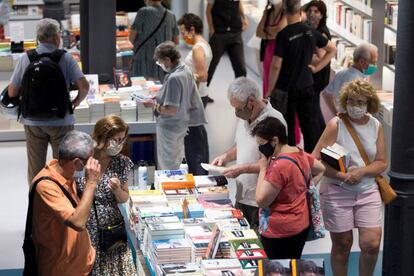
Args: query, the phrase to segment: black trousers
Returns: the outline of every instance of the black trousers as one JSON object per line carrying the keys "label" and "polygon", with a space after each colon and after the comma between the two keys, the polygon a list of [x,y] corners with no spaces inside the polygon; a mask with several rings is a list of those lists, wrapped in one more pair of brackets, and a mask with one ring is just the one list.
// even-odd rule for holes
{"label": "black trousers", "polygon": [[302,254],[303,249],[308,235],[309,227],[304,230],[296,235],[290,237],[280,238],[267,238],[261,235],[261,240],[268,258],[271,259],[300,259]]}
{"label": "black trousers", "polygon": [[206,175],[209,173],[201,167],[199,163],[209,163],[209,150],[207,133],[204,125],[200,125],[202,126],[189,127],[189,133],[185,136],[184,141],[185,151],[185,155],[190,173],[194,175]]}
{"label": "black trousers", "polygon": [[[295,119],[295,114],[297,114],[301,130],[304,140],[304,150],[309,153],[312,152],[320,137],[321,133],[320,119],[320,110],[316,105],[315,97],[313,87],[309,87],[302,90],[292,91],[288,91],[288,103],[287,112],[285,117],[288,127],[288,141],[289,145],[296,146],[294,129]],[[315,112],[318,108],[319,112]]]}
{"label": "black trousers", "polygon": [[250,224],[250,228],[254,230],[257,230],[259,226],[259,208],[254,206],[247,205],[236,201],[235,208],[238,209],[243,212],[243,214],[246,219],[249,223]]}
{"label": "black trousers", "polygon": [[241,32],[236,33],[228,32],[225,33],[214,33],[212,37],[210,38],[209,43],[212,50],[213,57],[208,70],[208,74],[207,85],[209,85],[212,79],[217,66],[223,54],[227,51],[236,77],[246,76],[246,67],[245,63],[243,43],[242,36]]}

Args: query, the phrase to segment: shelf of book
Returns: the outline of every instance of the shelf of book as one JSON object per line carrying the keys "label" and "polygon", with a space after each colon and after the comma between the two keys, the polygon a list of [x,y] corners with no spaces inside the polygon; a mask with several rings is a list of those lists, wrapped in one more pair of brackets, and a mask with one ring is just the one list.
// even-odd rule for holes
{"label": "shelf of book", "polygon": [[360,1],[354,0],[339,0],[337,1],[347,5],[356,11],[366,16],[371,17],[372,17],[373,11],[371,7],[365,4]]}
{"label": "shelf of book", "polygon": [[39,20],[43,18],[43,16],[41,15],[10,15],[9,20],[13,21],[14,20]]}
{"label": "shelf of book", "polygon": [[[152,122],[127,122],[129,126],[129,134],[156,134],[156,124],[153,120]],[[8,129],[6,130],[0,130],[0,142],[21,141],[25,141],[25,134],[23,129]],[[84,124],[76,124],[75,129],[88,133],[91,133],[96,123],[86,123]]]}
{"label": "shelf of book", "polygon": [[342,27],[336,23],[329,20],[328,19],[327,24],[328,28],[333,32],[339,36],[346,40],[352,44],[356,46],[366,41],[356,36]]}
{"label": "shelf of book", "polygon": [[384,63],[384,67],[385,67],[392,71],[393,72],[395,72],[395,65],[388,64]]}
{"label": "shelf of book", "polygon": [[387,24],[385,24],[385,28],[395,33],[397,33],[397,28],[391,25]]}
{"label": "shelf of book", "polygon": [[44,2],[42,1],[16,1],[16,0],[13,2],[13,6],[21,6],[38,5],[44,5]]}

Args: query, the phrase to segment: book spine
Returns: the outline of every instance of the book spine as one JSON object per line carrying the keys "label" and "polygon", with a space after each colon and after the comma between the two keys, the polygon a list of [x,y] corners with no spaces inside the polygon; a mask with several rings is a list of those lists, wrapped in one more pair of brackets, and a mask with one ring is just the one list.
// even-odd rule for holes
{"label": "book spine", "polygon": [[340,170],[341,172],[346,173],[346,168],[344,164],[344,159],[342,156],[338,161]]}

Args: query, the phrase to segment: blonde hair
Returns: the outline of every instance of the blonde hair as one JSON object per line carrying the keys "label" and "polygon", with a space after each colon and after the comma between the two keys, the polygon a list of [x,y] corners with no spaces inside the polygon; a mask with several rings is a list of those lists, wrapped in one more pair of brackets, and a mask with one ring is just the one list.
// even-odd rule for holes
{"label": "blonde hair", "polygon": [[375,88],[368,82],[364,80],[355,80],[345,84],[342,88],[340,93],[339,100],[341,107],[346,111],[347,102],[348,98],[356,96],[363,96],[367,97],[368,102],[367,103],[367,111],[372,114],[378,112],[380,105],[380,101],[377,95]]}
{"label": "blonde hair", "polygon": [[116,115],[108,115],[96,122],[92,135],[92,139],[96,142],[96,149],[103,149],[109,140],[117,134],[121,132],[125,132],[126,137],[129,129],[128,123],[127,125],[123,119]]}

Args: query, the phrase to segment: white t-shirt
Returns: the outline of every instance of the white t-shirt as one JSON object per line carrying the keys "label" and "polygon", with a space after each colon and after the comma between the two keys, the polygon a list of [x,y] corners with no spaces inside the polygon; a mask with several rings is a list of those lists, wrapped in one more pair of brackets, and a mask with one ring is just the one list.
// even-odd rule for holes
{"label": "white t-shirt", "polygon": [[[237,150],[237,155],[236,164],[247,164],[256,163],[261,157],[256,140],[251,134],[251,132],[258,123],[267,117],[273,117],[278,119],[287,127],[286,121],[281,113],[273,108],[269,102],[255,121],[250,124],[246,121],[239,119],[237,124],[235,141]],[[236,202],[251,206],[257,206],[255,197],[258,175],[254,173],[252,174],[242,174],[236,178],[236,183],[237,187],[236,192]]]}
{"label": "white t-shirt", "polygon": [[342,108],[339,103],[339,96],[342,88],[345,83],[348,83],[358,79],[364,79],[366,76],[360,71],[351,66],[351,67],[348,68],[340,71],[324,90],[327,93],[335,97],[336,101],[336,103],[340,112],[345,112]]}
{"label": "white t-shirt", "polygon": [[[212,59],[212,52],[211,48],[209,44],[203,41],[198,41],[193,47],[199,46],[203,49],[205,57],[206,67],[208,70],[211,61]],[[185,64],[190,68],[193,73],[195,73],[195,70],[192,57],[193,55],[193,50],[191,50],[185,59]],[[207,96],[208,95],[208,91],[207,82],[200,82],[199,85],[199,92],[201,97]]]}

